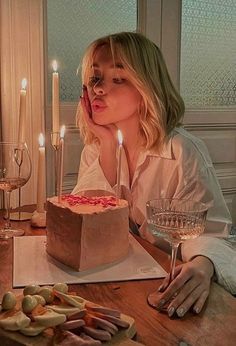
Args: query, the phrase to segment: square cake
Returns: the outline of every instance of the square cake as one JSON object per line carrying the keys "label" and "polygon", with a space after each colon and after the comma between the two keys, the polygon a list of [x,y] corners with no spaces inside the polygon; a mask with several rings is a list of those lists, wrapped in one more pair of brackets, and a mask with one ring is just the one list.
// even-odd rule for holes
{"label": "square cake", "polygon": [[62,197],[60,202],[58,202],[58,197],[49,198],[47,202],[47,242],[46,249],[47,253],[62,263],[80,271],[86,270],[119,261],[127,256],[129,248],[129,242],[128,238],[129,234],[129,213],[127,200],[117,199],[113,196],[91,197],[72,195],[66,195]]}

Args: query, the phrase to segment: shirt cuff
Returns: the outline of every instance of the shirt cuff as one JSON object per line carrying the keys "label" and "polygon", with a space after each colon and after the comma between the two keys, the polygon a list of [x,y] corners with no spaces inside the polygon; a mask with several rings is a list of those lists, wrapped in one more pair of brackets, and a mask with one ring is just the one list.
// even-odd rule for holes
{"label": "shirt cuff", "polygon": [[182,243],[181,252],[183,261],[188,262],[194,257],[201,255],[209,258],[214,265],[216,281],[228,291],[232,294],[236,294],[236,244],[231,243],[225,239],[222,239],[204,236],[200,236],[200,237],[192,240],[188,240]]}

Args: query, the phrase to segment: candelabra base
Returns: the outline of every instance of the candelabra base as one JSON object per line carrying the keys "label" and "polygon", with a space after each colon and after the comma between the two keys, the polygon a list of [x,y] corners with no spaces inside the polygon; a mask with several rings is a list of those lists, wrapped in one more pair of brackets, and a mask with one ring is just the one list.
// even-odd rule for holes
{"label": "candelabra base", "polygon": [[10,215],[10,220],[13,221],[26,221],[31,219],[32,215],[32,213],[20,211],[16,211],[18,212],[11,212]]}
{"label": "candelabra base", "polygon": [[31,226],[33,227],[42,228],[46,227],[46,211],[40,212],[39,212],[36,210],[35,210],[31,218]]}

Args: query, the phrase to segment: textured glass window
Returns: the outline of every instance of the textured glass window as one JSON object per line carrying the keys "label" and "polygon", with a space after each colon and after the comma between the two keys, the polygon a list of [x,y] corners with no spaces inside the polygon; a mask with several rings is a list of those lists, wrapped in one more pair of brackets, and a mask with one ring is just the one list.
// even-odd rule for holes
{"label": "textured glass window", "polygon": [[[104,35],[121,31],[136,31],[137,23],[137,0],[47,0],[48,38],[48,83],[51,83],[52,68],[51,64],[52,60],[56,59],[58,63],[58,68],[60,75],[60,98],[61,102],[72,102],[77,101],[81,91],[81,84],[80,77],[76,73],[85,49],[93,40]],[[51,89],[49,86],[49,99],[51,99]]]}
{"label": "textured glass window", "polygon": [[236,0],[182,0],[182,27],[181,50],[181,65],[180,88],[184,100],[187,107],[198,108],[231,106],[236,105]]}

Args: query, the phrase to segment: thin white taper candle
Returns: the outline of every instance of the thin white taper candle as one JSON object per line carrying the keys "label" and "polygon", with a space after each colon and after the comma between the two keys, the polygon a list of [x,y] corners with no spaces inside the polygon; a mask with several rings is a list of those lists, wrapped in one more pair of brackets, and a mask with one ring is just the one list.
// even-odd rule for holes
{"label": "thin white taper candle", "polygon": [[26,118],[26,92],[27,80],[28,79],[24,78],[21,83],[20,97],[19,114],[18,136],[18,143],[24,143],[25,141],[25,136]]}
{"label": "thin white taper candle", "polygon": [[[59,74],[57,70],[58,67],[57,62],[55,59],[52,64],[53,69],[52,80],[52,132],[55,133],[59,132],[60,115],[59,100]],[[53,143],[51,144],[55,145],[58,145],[56,135],[54,135],[52,139]]]}
{"label": "thin white taper candle", "polygon": [[123,142],[123,138],[122,133],[119,129],[117,132],[118,142],[118,156],[117,173],[117,183],[116,196],[118,200],[121,196],[121,162],[122,158]]}
{"label": "thin white taper candle", "polygon": [[60,137],[59,158],[59,166],[58,173],[59,171],[58,184],[58,200],[59,204],[61,202],[62,190],[63,181],[64,171],[64,144],[65,128],[66,130],[65,125],[63,125],[60,130]]}

